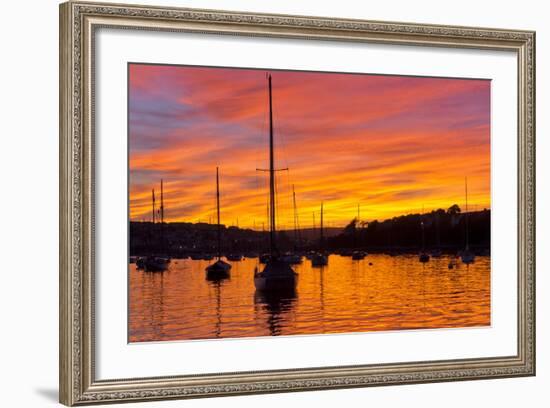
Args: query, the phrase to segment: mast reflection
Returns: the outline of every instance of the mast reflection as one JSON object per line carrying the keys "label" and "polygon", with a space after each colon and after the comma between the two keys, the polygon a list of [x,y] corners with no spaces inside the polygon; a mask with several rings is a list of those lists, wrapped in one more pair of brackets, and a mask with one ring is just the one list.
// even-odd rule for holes
{"label": "mast reflection", "polygon": [[206,279],[209,283],[209,287],[210,286],[214,288],[216,303],[215,313],[216,317],[214,328],[214,338],[221,338],[222,326],[222,317],[221,294],[221,289],[225,281],[229,279],[229,275],[216,275],[208,274]]}
{"label": "mast reflection", "polygon": [[297,292],[293,287],[286,290],[272,291],[267,292],[256,290],[254,296],[254,304],[267,313],[267,325],[270,335],[275,336],[283,334],[282,331],[283,327],[282,323],[288,320],[285,316],[293,310],[297,297]]}

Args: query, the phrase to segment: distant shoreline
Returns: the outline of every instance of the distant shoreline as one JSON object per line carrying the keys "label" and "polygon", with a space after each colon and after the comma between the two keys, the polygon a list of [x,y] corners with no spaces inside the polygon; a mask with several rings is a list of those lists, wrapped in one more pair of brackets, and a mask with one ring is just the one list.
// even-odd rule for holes
{"label": "distant shoreline", "polygon": [[[321,242],[320,228],[305,228],[277,231],[276,235],[278,248],[282,252],[322,250],[332,253],[337,253],[344,250],[363,250],[373,253],[387,253],[391,252],[416,253],[423,248],[427,250],[439,250],[446,253],[456,253],[464,248],[466,244],[474,251],[485,254],[490,248],[490,229],[491,211],[486,210],[464,213],[457,206],[446,211],[441,209],[424,214],[409,214],[382,221],[364,222],[352,219],[346,227],[333,227],[323,228],[323,238]],[[129,226],[129,241],[130,255],[164,254],[172,256],[199,253],[215,254],[217,225],[206,223],[171,222],[159,223],[130,221]],[[267,253],[269,232],[231,226],[221,225],[222,235],[222,254]]]}

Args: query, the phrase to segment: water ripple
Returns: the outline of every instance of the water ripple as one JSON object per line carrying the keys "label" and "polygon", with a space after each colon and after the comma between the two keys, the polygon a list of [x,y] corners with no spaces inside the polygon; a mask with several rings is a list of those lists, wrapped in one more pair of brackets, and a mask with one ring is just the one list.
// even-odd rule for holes
{"label": "water ripple", "polygon": [[419,263],[416,256],[402,256],[370,255],[362,261],[354,261],[350,258],[331,255],[328,267],[312,268],[308,260],[294,269],[299,273],[299,283],[295,294],[279,297],[256,293],[253,282],[254,267],[258,266],[255,258],[233,263],[230,279],[219,282],[210,282],[205,279],[206,261],[176,260],[165,273],[145,273],[130,265],[130,305],[129,310],[130,338],[131,342],[282,335],[357,332],[430,328],[485,326],[490,325],[490,257],[478,257],[472,265],[460,264],[452,270],[448,270],[449,257],[442,257],[423,264]]}

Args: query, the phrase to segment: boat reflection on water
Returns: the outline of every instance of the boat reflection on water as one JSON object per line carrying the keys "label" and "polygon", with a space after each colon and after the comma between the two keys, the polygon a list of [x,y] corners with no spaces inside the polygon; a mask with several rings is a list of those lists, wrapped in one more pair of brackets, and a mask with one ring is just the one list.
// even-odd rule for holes
{"label": "boat reflection on water", "polygon": [[293,288],[274,291],[266,291],[256,290],[254,294],[254,302],[257,311],[260,309],[267,314],[267,327],[271,336],[283,335],[282,330],[288,319],[288,316],[292,311],[297,299],[297,291]]}
{"label": "boat reflection on water", "polygon": [[207,276],[207,281],[209,282],[209,286],[214,289],[215,305],[215,315],[216,317],[214,327],[214,338],[222,338],[222,313],[221,294],[222,286],[224,285],[224,281],[229,278],[228,276],[222,277],[217,277]]}
{"label": "boat reflection on water", "polygon": [[420,263],[416,254],[391,256],[384,254],[370,253],[365,259],[353,261],[350,256],[330,255],[329,264],[323,267],[313,267],[310,262],[303,262],[295,267],[300,277],[295,291],[285,292],[276,291],[256,292],[254,281],[254,270],[260,268],[257,258],[234,263],[229,277],[217,279],[204,277],[208,261],[173,260],[166,273],[144,273],[138,270],[135,264],[130,265],[129,330],[130,342],[186,340],[221,338],[245,338],[274,335],[298,335],[365,332],[391,330],[479,327],[491,325],[491,257],[478,255],[472,264],[463,264],[458,256],[445,254],[426,263]]}

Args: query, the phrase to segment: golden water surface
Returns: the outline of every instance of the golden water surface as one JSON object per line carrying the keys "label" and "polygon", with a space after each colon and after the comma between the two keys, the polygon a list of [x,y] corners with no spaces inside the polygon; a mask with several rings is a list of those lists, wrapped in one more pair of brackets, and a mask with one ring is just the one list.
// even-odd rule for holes
{"label": "golden water surface", "polygon": [[490,325],[490,257],[477,257],[474,264],[466,265],[457,260],[457,267],[448,269],[450,257],[433,258],[426,264],[419,263],[417,255],[393,256],[372,254],[360,261],[336,255],[329,256],[329,265],[322,268],[312,267],[308,259],[293,268],[300,276],[295,294],[268,296],[256,292],[253,281],[254,267],[262,268],[257,259],[246,259],[240,262],[232,262],[230,279],[212,282],[206,280],[205,268],[211,261],[172,260],[168,271],[153,273],[138,271],[133,263],[129,269],[130,292],[129,301],[129,341],[133,342],[306,334],[339,333],[429,328],[452,328]]}

